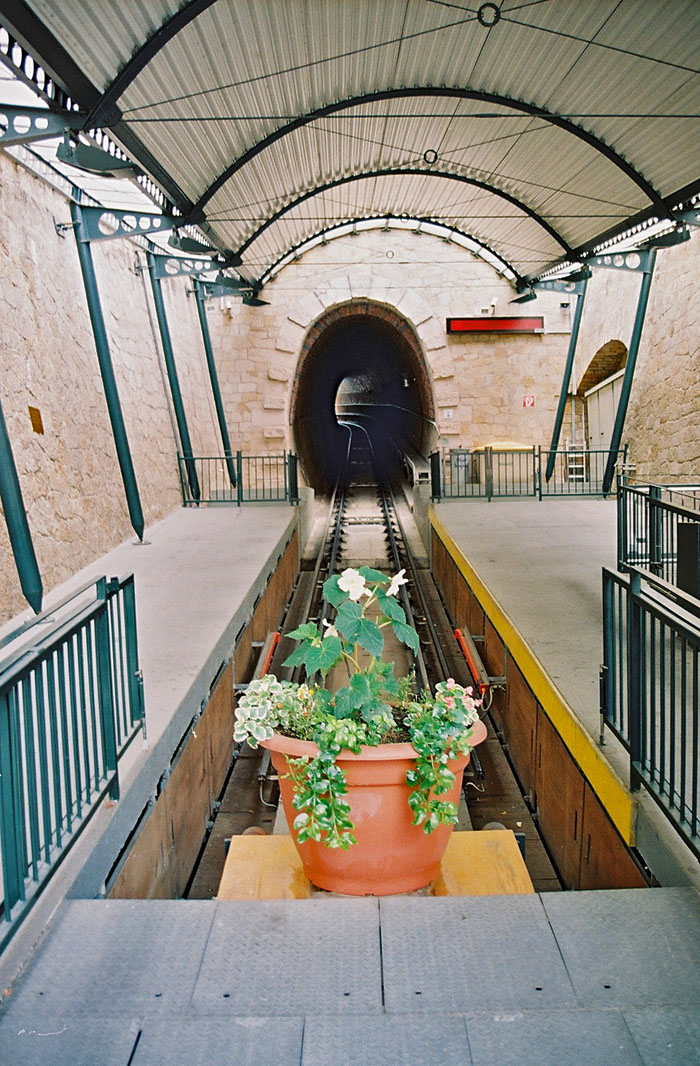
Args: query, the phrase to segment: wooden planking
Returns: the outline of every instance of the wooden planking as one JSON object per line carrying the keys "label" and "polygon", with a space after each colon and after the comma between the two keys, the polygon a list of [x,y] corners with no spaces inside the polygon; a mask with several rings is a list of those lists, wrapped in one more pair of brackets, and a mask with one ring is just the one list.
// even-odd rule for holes
{"label": "wooden planking", "polygon": [[[507,830],[478,832],[454,832],[450,837],[438,877],[432,886],[431,894],[437,896],[531,894],[534,889],[513,833]],[[305,899],[318,893],[304,876],[302,864],[290,836],[284,834],[275,836],[241,836],[232,838],[216,899],[223,900]]]}
{"label": "wooden planking", "polygon": [[441,865],[440,873],[433,885],[432,894],[436,896],[497,895],[533,893],[534,888],[513,832],[509,830],[488,830],[477,832],[452,832]]}
{"label": "wooden planking", "polygon": [[621,847],[617,832],[590,786],[586,782],[584,797],[583,825],[580,875],[577,887],[582,890],[597,888],[613,889],[647,887],[647,881],[633,857]]}
{"label": "wooden planking", "polygon": [[233,700],[233,664],[229,663],[225,668],[211,694],[200,725],[206,723],[211,771],[210,782],[211,797],[212,801],[218,798],[222,791],[230,768],[233,752],[234,705]]}
{"label": "wooden planking", "polygon": [[511,660],[508,665],[508,676],[504,722],[504,734],[508,749],[508,754],[518,776],[523,792],[531,795],[534,787],[535,755],[535,743],[537,723],[537,703],[520,671]]}
{"label": "wooden planking", "polygon": [[561,877],[566,888],[577,888],[579,881],[581,857],[581,843],[583,832],[583,809],[584,779],[574,766],[556,731],[543,712],[538,707],[537,722],[537,756],[534,787],[536,799],[536,808],[542,833],[548,842]]}
{"label": "wooden planking", "polygon": [[176,894],[173,882],[172,851],[173,845],[170,814],[166,794],[162,793],[150,813],[110,888],[109,898],[132,899],[172,899]]}
{"label": "wooden planking", "polygon": [[306,899],[312,896],[312,887],[304,874],[302,864],[292,840],[289,835],[267,836],[250,836],[232,837],[216,898],[220,900],[251,900]]}

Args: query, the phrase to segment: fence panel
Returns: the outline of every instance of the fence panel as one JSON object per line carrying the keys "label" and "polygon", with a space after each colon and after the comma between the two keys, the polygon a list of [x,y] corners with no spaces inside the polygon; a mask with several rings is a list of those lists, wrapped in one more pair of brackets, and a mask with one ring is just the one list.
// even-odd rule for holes
{"label": "fence panel", "polygon": [[[539,449],[540,496],[594,496],[602,495],[602,483],[609,454],[608,450],[598,450],[569,448],[564,450],[551,451]],[[552,475],[548,481],[544,473],[553,455],[554,459]],[[616,453],[616,462],[623,462],[626,456],[626,448]]]}
{"label": "fence panel", "polygon": [[[693,615],[668,598],[669,586],[643,587],[639,570],[627,578],[604,569],[604,657],[605,684],[604,719],[630,752],[630,783],[633,788],[644,785],[689,846],[700,858],[700,773],[700,623],[695,622]],[[683,598],[692,609],[700,610],[700,601]]]}
{"label": "fence panel", "polygon": [[688,534],[698,536],[697,528],[700,524],[700,504],[692,493],[674,486],[643,484],[628,485],[622,480],[618,487],[618,567],[623,570],[638,568],[694,595],[697,591],[683,570],[678,571],[679,534],[684,545]]}
{"label": "fence panel", "polygon": [[[2,908],[7,932],[0,934],[0,945],[8,939],[97,805],[106,794],[118,797],[117,758],[137,732],[143,711],[136,639],[133,582],[132,575],[123,581],[100,579],[87,597],[87,586],[6,638],[0,668],[0,854],[2,861]],[[50,619],[51,628],[42,632]]]}
{"label": "fence panel", "polygon": [[[234,457],[211,456],[207,457],[195,457],[186,460],[179,456],[180,476],[184,506],[212,505],[223,503],[239,505],[250,502],[296,502],[297,489],[294,479],[296,472],[296,456],[292,454],[260,455],[247,455],[237,452]],[[199,498],[193,495],[187,468],[196,471],[199,488]]]}

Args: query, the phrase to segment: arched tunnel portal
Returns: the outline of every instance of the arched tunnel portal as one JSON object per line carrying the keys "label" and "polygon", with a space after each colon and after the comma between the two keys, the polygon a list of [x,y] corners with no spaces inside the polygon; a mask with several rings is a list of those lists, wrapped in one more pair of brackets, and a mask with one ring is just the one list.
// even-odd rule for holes
{"label": "arched tunnel portal", "polygon": [[393,450],[380,445],[389,436],[402,450],[408,448],[421,454],[427,448],[434,417],[432,390],[421,345],[411,325],[397,313],[386,306],[363,300],[349,302],[329,310],[309,330],[300,355],[291,402],[291,420],[294,442],[307,483],[317,491],[325,492],[333,487],[341,470],[348,443],[348,430],[340,423],[357,417],[379,433],[378,457],[385,467],[397,464]]}

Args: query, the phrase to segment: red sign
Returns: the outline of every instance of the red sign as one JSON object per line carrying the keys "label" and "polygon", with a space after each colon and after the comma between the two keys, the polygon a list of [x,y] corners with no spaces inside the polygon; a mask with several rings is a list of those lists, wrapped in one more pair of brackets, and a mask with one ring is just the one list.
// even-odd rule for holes
{"label": "red sign", "polygon": [[534,408],[535,404],[535,396],[530,394],[531,395],[523,395],[522,404],[524,408]]}
{"label": "red sign", "polygon": [[463,318],[447,318],[446,323],[447,334],[478,332],[515,333],[526,333],[543,332],[543,316],[511,317],[504,317],[489,316],[485,317]]}

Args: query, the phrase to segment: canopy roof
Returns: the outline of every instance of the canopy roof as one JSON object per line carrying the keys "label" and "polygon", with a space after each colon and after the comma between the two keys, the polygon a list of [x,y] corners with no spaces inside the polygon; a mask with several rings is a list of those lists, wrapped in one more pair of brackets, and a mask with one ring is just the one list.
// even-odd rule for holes
{"label": "canopy roof", "polygon": [[450,0],[141,0],[115,4],[110,0],[0,0],[0,24],[20,43],[86,115],[85,129],[104,129],[165,193],[168,203],[251,277],[264,280],[274,264],[314,235],[355,219],[408,217],[440,223],[488,248],[520,279],[535,279],[560,262],[576,262],[641,222],[672,217],[700,191],[700,4],[695,0]]}

